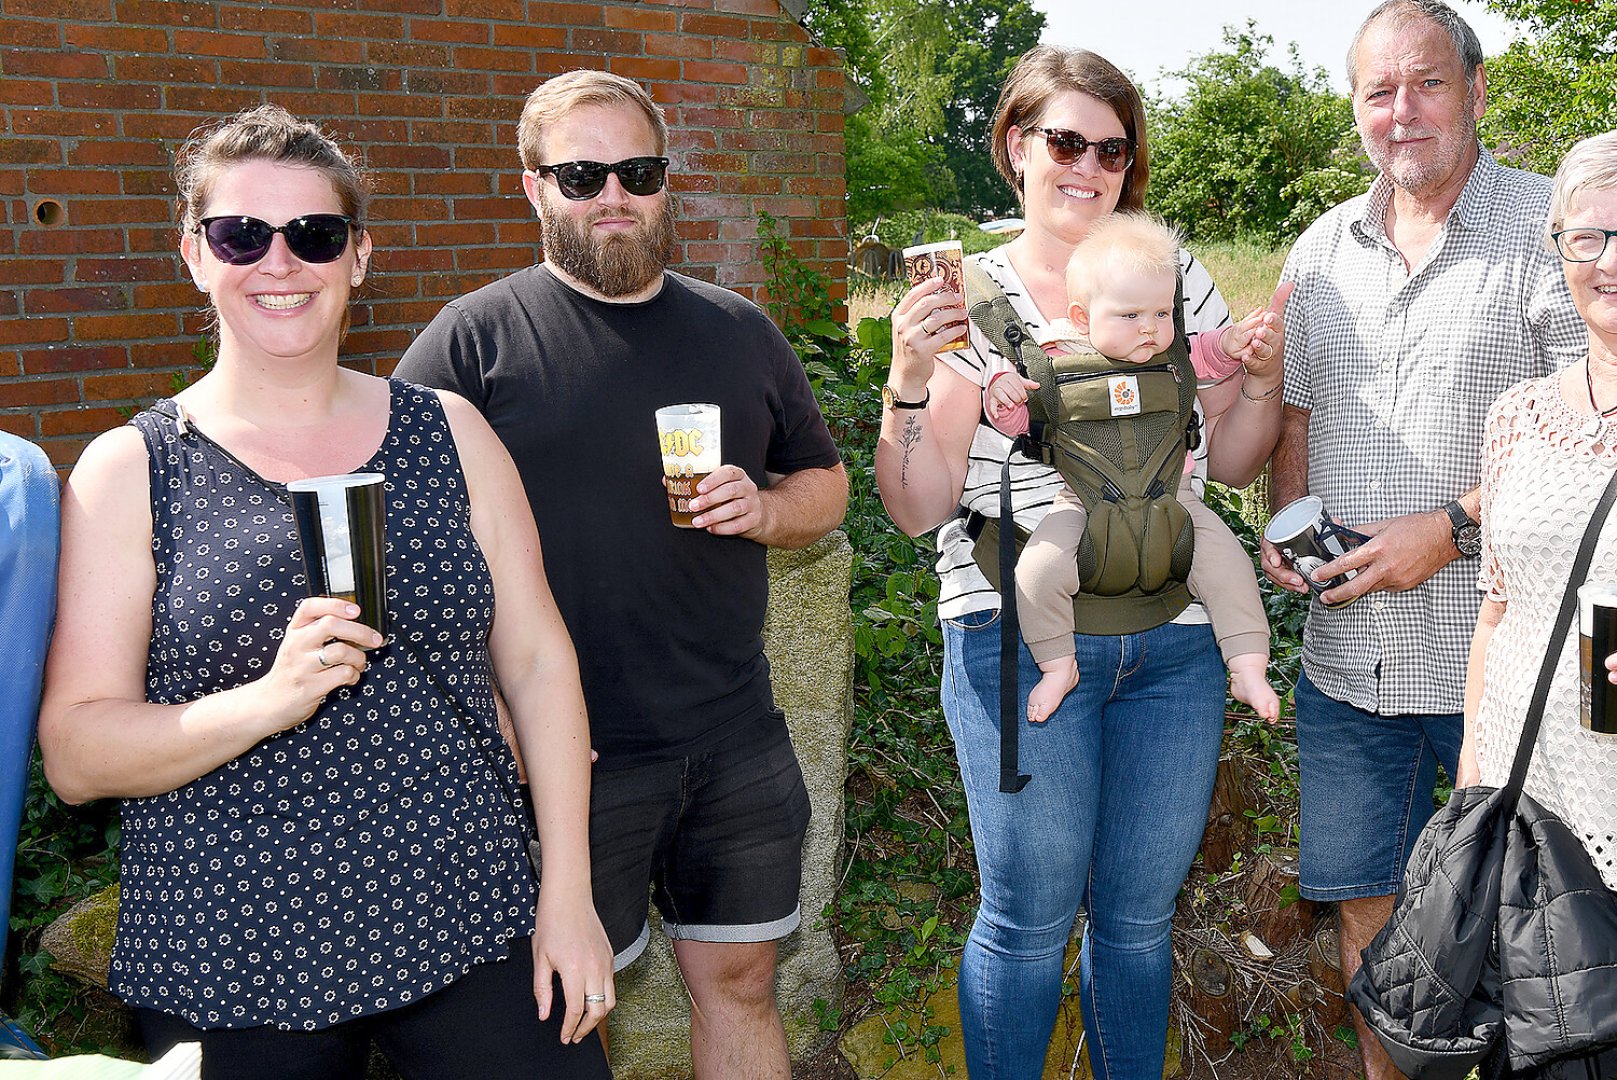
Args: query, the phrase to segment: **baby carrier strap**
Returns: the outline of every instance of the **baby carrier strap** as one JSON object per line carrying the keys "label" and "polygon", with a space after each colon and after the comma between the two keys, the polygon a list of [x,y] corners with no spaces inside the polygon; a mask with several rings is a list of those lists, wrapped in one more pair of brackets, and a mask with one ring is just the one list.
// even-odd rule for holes
{"label": "baby carrier strap", "polygon": [[1023,370],[1048,359],[1042,348],[1034,341],[1033,336],[1015,310],[1008,296],[975,259],[964,263],[964,277],[967,295],[975,299],[969,310],[970,321],[980,329],[1006,358]]}

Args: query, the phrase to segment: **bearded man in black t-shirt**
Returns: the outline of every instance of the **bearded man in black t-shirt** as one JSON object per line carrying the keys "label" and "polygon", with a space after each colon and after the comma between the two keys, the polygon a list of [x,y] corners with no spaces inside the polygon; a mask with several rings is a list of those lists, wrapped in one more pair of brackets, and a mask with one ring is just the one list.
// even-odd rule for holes
{"label": "bearded man in black t-shirt", "polygon": [[[809,812],[802,776],[770,688],[761,635],[767,592],[765,548],[807,546],[840,523],[847,504],[847,479],[799,361],[779,331],[752,303],[728,291],[665,269],[674,249],[674,202],[664,183],[666,130],[661,111],[637,84],[605,72],[577,71],[547,81],[529,97],[518,128],[525,191],[540,216],[546,260],[450,303],[410,346],[396,372],[400,377],[457,392],[479,406],[513,455],[539,525],[551,587],[578,654],[597,762],[592,783],[590,835],[594,902],[622,967],[639,955],[649,938],[648,897],[655,899],[693,1001],[692,1056],[698,1079],[788,1077],[787,1047],[773,991],[777,941],[797,926],[801,847]],[[670,519],[654,413],[661,406],[693,401],[720,405],[723,465],[698,485],[693,529],[675,527]],[[610,1008],[611,987],[580,987],[591,1008]],[[584,872],[546,862],[545,876]]]}

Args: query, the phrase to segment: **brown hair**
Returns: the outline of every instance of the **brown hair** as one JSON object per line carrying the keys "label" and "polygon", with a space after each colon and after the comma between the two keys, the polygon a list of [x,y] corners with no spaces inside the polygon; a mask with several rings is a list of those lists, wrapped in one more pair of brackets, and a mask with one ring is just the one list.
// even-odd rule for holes
{"label": "brown hair", "polygon": [[1095,98],[1112,108],[1135,147],[1135,162],[1125,174],[1117,208],[1122,211],[1142,210],[1149,172],[1144,106],[1138,90],[1125,74],[1098,54],[1085,50],[1039,44],[1019,58],[1000,95],[991,131],[991,152],[998,172],[1022,200],[1021,180],[1011,164],[1008,147],[1008,132],[1013,126],[1023,131],[1038,126],[1050,98],[1064,91],[1075,91]]}
{"label": "brown hair", "polygon": [[281,106],[265,104],[195,130],[179,152],[175,169],[181,231],[187,233],[197,228],[218,176],[233,165],[256,160],[311,169],[328,178],[345,214],[353,219],[355,230],[364,230],[368,200],[366,179],[356,161],[314,123],[296,118]]}
{"label": "brown hair", "polygon": [[577,69],[548,80],[533,91],[526,100],[518,125],[518,148],[523,169],[532,170],[543,164],[542,145],[545,129],[575,109],[588,106],[631,106],[641,111],[653,133],[658,156],[666,151],[667,125],[662,111],[640,85],[621,76],[591,69]]}

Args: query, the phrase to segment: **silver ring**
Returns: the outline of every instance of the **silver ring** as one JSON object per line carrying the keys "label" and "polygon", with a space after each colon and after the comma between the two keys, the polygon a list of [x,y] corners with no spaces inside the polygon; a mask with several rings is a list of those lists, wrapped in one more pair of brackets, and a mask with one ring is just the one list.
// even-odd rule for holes
{"label": "silver ring", "polygon": [[589,1004],[602,1004],[606,1002],[607,998],[606,994],[603,993],[599,994],[586,994],[583,1000]]}
{"label": "silver ring", "polygon": [[929,324],[929,317],[922,319],[921,325],[924,334],[931,335],[934,331]]}
{"label": "silver ring", "polygon": [[327,643],[317,650],[316,657],[318,662],[322,668],[329,668],[334,665],[324,657],[324,649]]}

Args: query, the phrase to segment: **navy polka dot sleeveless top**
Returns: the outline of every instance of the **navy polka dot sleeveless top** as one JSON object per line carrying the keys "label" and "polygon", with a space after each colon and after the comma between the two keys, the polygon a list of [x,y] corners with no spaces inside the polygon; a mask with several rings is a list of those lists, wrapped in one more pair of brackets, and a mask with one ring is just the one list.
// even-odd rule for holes
{"label": "navy polka dot sleeveless top", "polygon": [[[359,470],[385,475],[387,595],[396,640],[373,653],[361,682],[331,694],[312,718],[176,791],[123,802],[120,915],[110,973],[111,989],[129,1004],[173,1013],[202,1028],[315,1029],[416,1001],[480,964],[505,957],[507,939],[530,932],[536,898],[515,806],[516,766],[497,729],[486,647],[495,601],[488,568],[471,532],[466,485],[441,403],[433,391],[390,379],[390,424],[378,453]],[[146,691],[152,703],[183,703],[251,681],[268,672],[292,611],[307,592],[293,519],[283,486],[265,481],[177,418],[171,402],[135,416],[149,453],[156,579]],[[461,714],[442,699],[421,665],[460,703]]]}

